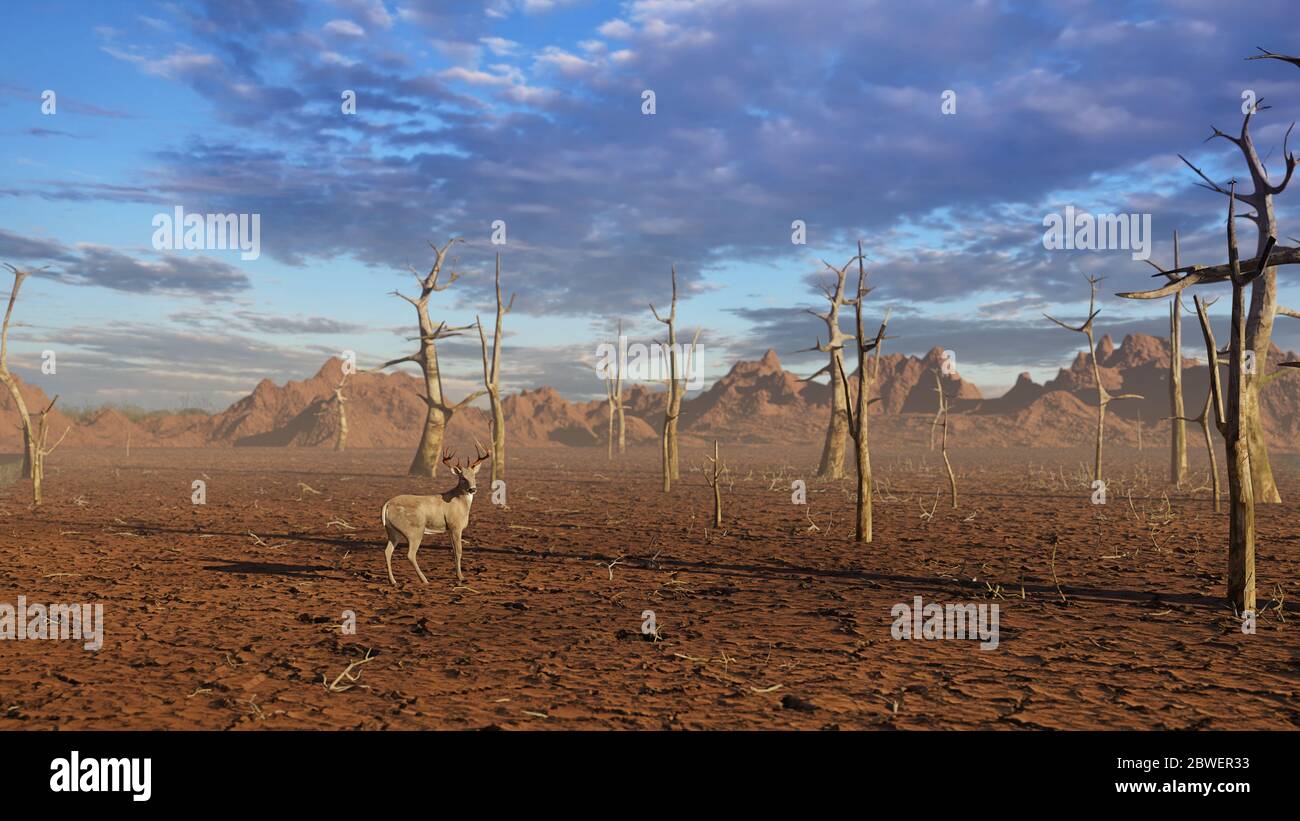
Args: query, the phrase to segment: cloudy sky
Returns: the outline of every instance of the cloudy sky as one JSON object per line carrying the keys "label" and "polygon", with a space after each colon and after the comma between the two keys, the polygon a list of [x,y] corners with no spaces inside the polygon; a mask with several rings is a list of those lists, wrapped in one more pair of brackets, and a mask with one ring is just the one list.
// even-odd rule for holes
{"label": "cloudy sky", "polygon": [[[1202,189],[1176,156],[1182,152],[1219,181],[1245,172],[1228,141],[1204,142],[1212,124],[1236,133],[1246,91],[1263,100],[1252,134],[1278,177],[1284,131],[1300,111],[1300,69],[1275,61],[1245,61],[1258,47],[1300,53],[1292,1],[1257,0],[1246,15],[1217,0],[1154,2],[867,2],[863,0],[316,0],[47,1],[8,4],[0,41],[0,261],[46,269],[24,285],[12,341],[16,370],[72,404],[223,407],[261,380],[309,377],[328,355],[355,350],[362,367],[409,352],[414,310],[390,292],[414,285],[407,266],[429,266],[429,242],[464,237],[455,265],[465,276],[433,300],[432,316],[462,324],[491,312],[491,259],[500,251],[505,289],[519,293],[507,329],[505,383],[509,390],[550,384],[575,397],[599,394],[594,352],[621,318],[633,342],[659,337],[647,304],[667,305],[671,264],[679,271],[683,333],[699,328],[709,378],[772,347],[790,368],[810,374],[822,363],[806,352],[823,326],[803,309],[821,306],[822,259],[842,265],[862,238],[869,260],[868,322],[892,308],[893,350],[920,354],[937,345],[955,351],[961,374],[995,395],[1025,370],[1042,380],[1080,349],[1080,338],[1047,323],[1041,312],[1080,318],[1086,309],[1085,274],[1106,275],[1100,331],[1165,333],[1165,305],[1114,299],[1113,292],[1147,286],[1152,269],[1127,250],[1045,250],[1043,219],[1068,207],[1095,214],[1150,214],[1156,261],[1169,262],[1173,230],[1183,233],[1183,262],[1223,262],[1223,197]],[[154,248],[155,215],[185,212],[260,214],[260,257],[246,261],[237,250]],[[471,388],[479,369],[476,335],[440,346],[452,398]],[[1277,199],[1283,240],[1295,236],[1296,190]],[[1277,341],[1300,348],[1300,321],[1280,319]],[[1300,292],[1283,269],[1282,303],[1300,308]],[[57,353],[56,374],[38,373],[44,350]],[[791,242],[796,219],[806,224],[806,244]],[[495,220],[505,223],[505,245],[492,244]]]}

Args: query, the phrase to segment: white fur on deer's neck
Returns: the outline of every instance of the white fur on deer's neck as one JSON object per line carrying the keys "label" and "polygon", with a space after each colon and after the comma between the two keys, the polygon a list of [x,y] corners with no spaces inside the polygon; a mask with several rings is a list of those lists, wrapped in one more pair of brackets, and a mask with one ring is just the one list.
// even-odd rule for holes
{"label": "white fur on deer's neck", "polygon": [[465,496],[467,503],[467,509],[471,506],[477,489],[471,490],[467,490],[458,484],[457,486],[447,493],[443,498],[447,501],[451,501],[458,497]]}

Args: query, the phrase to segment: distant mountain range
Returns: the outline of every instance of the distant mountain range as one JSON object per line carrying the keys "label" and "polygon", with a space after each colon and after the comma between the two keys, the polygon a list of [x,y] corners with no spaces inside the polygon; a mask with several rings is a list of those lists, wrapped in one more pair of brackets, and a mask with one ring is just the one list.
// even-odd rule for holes
{"label": "distant mountain range", "polygon": [[[196,412],[156,413],[134,421],[111,407],[90,414],[72,427],[64,446],[209,447],[243,446],[332,447],[339,424],[332,390],[341,377],[342,361],[331,357],[312,378],[278,385],[264,379],[249,394],[215,416]],[[683,402],[680,430],[684,438],[741,443],[819,442],[828,420],[830,386],[784,370],[775,352],[770,350],[760,360],[737,362],[727,375]],[[1095,416],[1095,392],[1089,356],[1082,352],[1052,380],[1039,386],[1024,373],[1004,396],[985,400],[976,386],[954,375],[942,377],[952,404],[952,432],[962,443],[987,445],[1064,446],[1090,442]],[[1138,393],[1144,399],[1113,402],[1108,420],[1107,441],[1137,442],[1139,419],[1148,436],[1167,426],[1169,348],[1166,340],[1134,333],[1116,347],[1108,335],[1097,343],[1102,382],[1111,393]],[[348,448],[416,446],[424,416],[421,381],[408,373],[355,373],[346,383]],[[549,386],[508,395],[503,401],[509,442],[530,446],[604,447],[608,424],[605,401],[570,402]],[[936,347],[923,357],[895,354],[883,355],[876,392],[882,400],[872,406],[873,426],[894,438],[925,439],[936,407],[934,373],[942,370],[942,350]],[[1295,450],[1300,439],[1300,375],[1289,371],[1264,391],[1265,424],[1274,449]],[[624,385],[628,445],[655,442],[666,405],[663,387]],[[1197,416],[1203,407],[1208,373],[1203,363],[1184,359],[1185,415]],[[456,414],[450,430],[451,439],[488,438],[489,416],[476,407]],[[7,393],[0,392],[0,451],[18,450],[17,414]],[[38,387],[22,386],[29,410],[44,408],[49,400]],[[74,420],[56,409],[50,415],[51,437],[57,437]],[[1274,349],[1263,372],[1273,372],[1281,360],[1300,358]]]}

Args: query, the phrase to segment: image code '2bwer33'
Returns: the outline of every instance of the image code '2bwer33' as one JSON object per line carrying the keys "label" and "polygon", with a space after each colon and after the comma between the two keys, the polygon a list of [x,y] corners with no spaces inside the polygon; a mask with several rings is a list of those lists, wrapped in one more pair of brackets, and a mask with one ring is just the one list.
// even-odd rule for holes
{"label": "image code '2bwer33'", "polygon": [[[234,4],[217,0],[54,0],[6,8],[0,169],[0,732],[59,731],[12,736],[4,771],[43,805],[167,807],[218,788],[242,797],[251,772],[273,772],[334,810],[344,783],[382,784],[385,766],[454,743],[461,752],[534,763],[528,774],[552,791],[623,760],[728,786],[720,760],[800,761],[820,784],[849,758],[895,795],[933,786],[897,766],[942,748],[933,779],[970,760],[1013,771],[1048,798],[1191,794],[1218,804],[1285,790],[1269,749],[1300,727],[1300,649],[1295,612],[1300,565],[1300,247],[1292,131],[1300,105],[1300,39],[1286,3],[1235,9],[1166,0],[1127,4],[742,0],[278,0]],[[323,779],[307,765],[344,760],[355,779]],[[582,763],[587,731],[613,747]],[[855,731],[847,757],[829,731]]]}

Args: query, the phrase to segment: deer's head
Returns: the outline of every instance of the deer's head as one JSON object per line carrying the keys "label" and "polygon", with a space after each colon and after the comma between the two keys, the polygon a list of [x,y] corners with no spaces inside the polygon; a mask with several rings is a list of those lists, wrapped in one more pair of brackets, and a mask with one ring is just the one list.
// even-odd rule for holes
{"label": "deer's head", "polygon": [[490,452],[484,450],[479,442],[475,439],[476,451],[476,458],[471,462],[464,464],[452,461],[453,451],[448,451],[441,460],[458,479],[458,491],[464,494],[473,496],[477,491],[476,481],[477,473],[482,462],[489,458]]}

